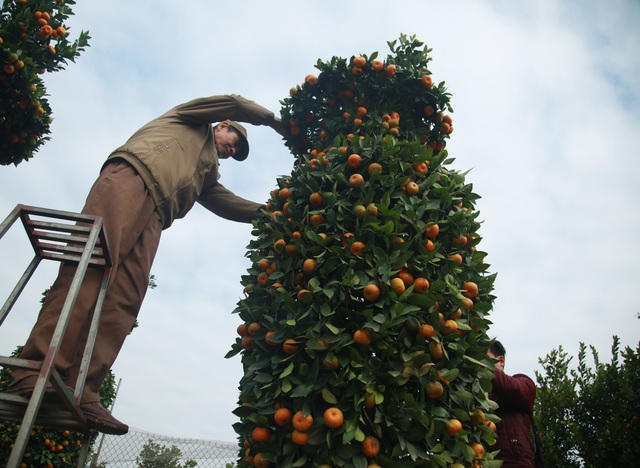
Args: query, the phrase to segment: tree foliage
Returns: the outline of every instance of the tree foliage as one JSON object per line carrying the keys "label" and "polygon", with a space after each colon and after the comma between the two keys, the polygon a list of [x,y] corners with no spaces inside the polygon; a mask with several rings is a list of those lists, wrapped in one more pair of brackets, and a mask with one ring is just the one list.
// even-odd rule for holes
{"label": "tree foliage", "polygon": [[89,36],[87,32],[81,32],[76,40],[70,40],[66,21],[73,13],[70,5],[76,4],[74,0],[4,0],[0,15],[0,95],[0,165],[18,164],[31,158],[36,151],[50,138],[51,108],[48,103],[46,88],[41,77],[45,72],[54,72],[63,69],[68,61],[74,61],[88,44]]}
{"label": "tree foliage", "polygon": [[[243,373],[235,428],[241,443],[239,466],[347,466],[361,468],[376,462],[383,466],[448,466],[454,462],[491,464],[492,455],[487,449],[496,436],[490,426],[471,422],[474,409],[492,418],[493,403],[487,398],[492,376],[486,357],[494,275],[489,274],[480,243],[477,196],[463,174],[451,168],[445,145],[453,129],[450,101],[444,82],[434,83],[428,66],[430,50],[421,41],[404,36],[388,44],[392,54],[378,61],[378,53],[317,62],[318,76],[310,75],[284,99],[281,115],[292,135],[285,140],[295,158],[292,174],[280,177],[262,218],[256,221],[248,252],[252,265],[242,280],[247,295],[234,311],[241,317],[240,336],[229,355],[242,353]],[[309,429],[274,416],[279,407],[314,419]],[[345,420],[331,427],[322,418],[328,408],[338,408]]]}
{"label": "tree foliage", "polygon": [[181,464],[180,460],[182,453],[180,449],[174,445],[170,447],[160,444],[150,439],[145,444],[136,459],[139,468],[192,468],[197,466],[197,462],[190,459]]}
{"label": "tree foliage", "polygon": [[602,363],[595,348],[590,347],[593,367],[587,363],[587,346],[580,342],[577,367],[570,367],[573,357],[568,355],[561,346],[539,361],[544,371],[536,373],[538,391],[534,413],[542,444],[545,461],[549,466],[567,467],[592,466],[635,466],[640,457],[640,342],[634,351],[630,346],[621,351],[618,337],[613,336],[612,359],[610,363]]}

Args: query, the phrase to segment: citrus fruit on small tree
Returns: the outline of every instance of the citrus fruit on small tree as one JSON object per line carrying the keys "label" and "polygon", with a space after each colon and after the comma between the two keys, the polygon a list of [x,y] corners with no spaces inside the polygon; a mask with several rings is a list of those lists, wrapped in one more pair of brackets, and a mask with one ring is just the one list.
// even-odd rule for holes
{"label": "citrus fruit on small tree", "polygon": [[[309,75],[284,98],[281,116],[292,134],[285,141],[295,158],[291,174],[279,178],[263,216],[256,223],[248,254],[253,264],[241,280],[246,294],[235,309],[244,324],[260,323],[251,348],[243,347],[240,336],[228,355],[242,353],[243,373],[235,429],[242,445],[238,466],[250,466],[250,458],[261,452],[263,462],[275,466],[313,467],[318,466],[447,466],[455,462],[491,465],[493,454],[477,448],[492,443],[496,435],[489,425],[472,423],[472,417],[479,409],[489,422],[494,417],[488,393],[493,372],[487,367],[488,329],[494,278],[483,261],[486,254],[477,248],[481,241],[475,192],[463,173],[454,170],[445,145],[453,130],[449,92],[430,76],[428,48],[418,40],[404,36],[389,44],[391,53],[382,61],[377,53],[317,62],[318,75]],[[295,415],[291,424],[277,422],[274,414],[283,406]],[[270,438],[259,442],[250,436],[256,427],[270,428]],[[292,245],[291,249],[274,249],[274,245]],[[279,195],[285,189],[287,207]]]}
{"label": "citrus fruit on small tree", "polygon": [[78,39],[71,41],[65,22],[73,13],[71,7],[76,2],[72,0],[5,0],[0,11],[0,165],[18,164],[31,158],[44,142],[49,140],[51,116],[51,112],[44,83],[41,77],[45,72],[53,72],[63,69],[68,60],[73,61],[88,44],[89,35],[85,32],[80,33]]}

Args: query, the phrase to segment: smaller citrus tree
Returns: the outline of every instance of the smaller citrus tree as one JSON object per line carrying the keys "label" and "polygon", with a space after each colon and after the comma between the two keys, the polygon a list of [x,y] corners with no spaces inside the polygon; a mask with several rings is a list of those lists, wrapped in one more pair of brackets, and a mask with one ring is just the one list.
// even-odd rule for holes
{"label": "smaller citrus tree", "polygon": [[50,138],[51,108],[46,97],[46,88],[41,76],[46,72],[53,72],[63,69],[68,61],[74,61],[88,44],[89,36],[87,32],[81,32],[76,40],[70,40],[66,21],[73,13],[70,5],[75,5],[75,0],[4,0],[0,15],[0,165],[18,164],[31,158],[36,151]]}

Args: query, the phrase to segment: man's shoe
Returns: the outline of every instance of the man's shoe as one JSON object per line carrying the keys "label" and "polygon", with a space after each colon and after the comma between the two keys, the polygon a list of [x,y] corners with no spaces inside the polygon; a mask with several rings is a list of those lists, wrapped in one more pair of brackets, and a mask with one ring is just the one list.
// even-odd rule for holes
{"label": "man's shoe", "polygon": [[91,403],[81,403],[80,408],[87,418],[90,427],[93,429],[103,433],[115,435],[123,435],[127,433],[129,429],[129,426],[119,421],[115,418],[98,402],[93,402]]}

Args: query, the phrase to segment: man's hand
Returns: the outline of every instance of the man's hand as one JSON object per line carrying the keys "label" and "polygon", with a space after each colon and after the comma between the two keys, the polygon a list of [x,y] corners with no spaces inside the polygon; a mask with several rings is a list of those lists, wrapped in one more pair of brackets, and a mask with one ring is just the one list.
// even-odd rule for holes
{"label": "man's hand", "polygon": [[270,126],[272,128],[279,134],[285,138],[288,138],[290,135],[288,131],[282,123],[280,118],[274,117],[274,119]]}

